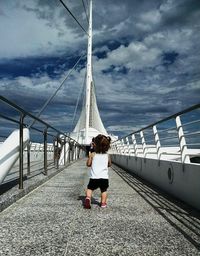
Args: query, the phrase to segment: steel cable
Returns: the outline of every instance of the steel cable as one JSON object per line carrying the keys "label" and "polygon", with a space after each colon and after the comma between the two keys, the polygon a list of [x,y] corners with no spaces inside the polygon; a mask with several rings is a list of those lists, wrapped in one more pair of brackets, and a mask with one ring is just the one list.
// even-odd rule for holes
{"label": "steel cable", "polygon": [[69,9],[65,3],[61,0],[59,0],[65,8],[77,23],[88,36],[88,34],[87,32],[80,23]]}
{"label": "steel cable", "polygon": [[84,0],[82,0],[82,2],[84,9],[86,17],[86,18],[89,25],[89,20],[88,15],[86,10],[86,6],[85,5]]}
{"label": "steel cable", "polygon": [[[78,60],[72,68],[68,73],[59,86],[56,90],[46,102],[40,111],[37,115],[38,119],[39,118],[41,114],[47,106],[55,96],[57,93],[61,88],[64,83],[67,79],[78,64],[80,61],[85,55],[85,52]],[[31,128],[36,121],[35,119],[28,127],[29,128]]]}

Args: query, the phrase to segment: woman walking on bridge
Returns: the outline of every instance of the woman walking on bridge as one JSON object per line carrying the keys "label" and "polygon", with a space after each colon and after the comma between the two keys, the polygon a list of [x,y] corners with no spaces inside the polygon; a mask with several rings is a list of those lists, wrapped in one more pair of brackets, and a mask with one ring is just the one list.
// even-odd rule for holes
{"label": "woman walking on bridge", "polygon": [[87,187],[86,196],[84,206],[85,208],[90,209],[91,207],[91,202],[92,192],[98,188],[100,188],[101,192],[101,207],[104,208],[107,206],[107,190],[109,186],[108,167],[112,166],[111,165],[111,161],[109,156],[107,152],[110,147],[111,138],[100,134],[100,135],[94,138],[94,144],[95,152],[90,154],[89,155],[87,162],[87,167],[91,167],[90,172],[90,178],[89,183]]}

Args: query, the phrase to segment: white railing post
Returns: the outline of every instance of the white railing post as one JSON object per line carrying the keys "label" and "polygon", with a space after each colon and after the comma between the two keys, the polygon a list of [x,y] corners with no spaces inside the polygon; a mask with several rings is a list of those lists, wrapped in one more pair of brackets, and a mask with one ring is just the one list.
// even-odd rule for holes
{"label": "white railing post", "polygon": [[120,153],[119,142],[118,140],[116,143],[115,141],[115,148],[117,153]]}
{"label": "white railing post", "polygon": [[54,155],[54,145],[52,143],[51,147],[51,151],[50,160]]}
{"label": "white railing post", "polygon": [[112,144],[111,145],[111,149],[113,153],[117,152],[116,143]]}
{"label": "white railing post", "polygon": [[133,145],[134,153],[137,158],[138,155],[138,148],[135,136],[133,133],[132,137]]}
{"label": "white railing post", "polygon": [[114,154],[116,150],[116,143],[112,144],[111,145],[111,149]]}
{"label": "white railing post", "polygon": [[38,157],[40,150],[41,144],[38,144],[37,150],[36,153],[36,159]]}
{"label": "white railing post", "polygon": [[154,125],[153,128],[154,137],[156,145],[156,151],[158,160],[160,160],[161,154],[160,150],[161,148],[160,140],[159,137],[156,125]]}
{"label": "white railing post", "polygon": [[146,144],[143,131],[141,131],[140,134],[141,140],[142,138],[142,142],[143,154],[144,158],[146,158],[147,150]]}
{"label": "white railing post", "polygon": [[76,160],[76,143],[74,143],[73,148],[73,161]]}
{"label": "white railing post", "polygon": [[76,143],[76,161],[78,158],[78,143]]}
{"label": "white railing post", "polygon": [[178,134],[180,148],[181,154],[181,162],[184,163],[190,163],[190,159],[187,153],[188,152],[187,147],[186,141],[184,135],[184,133],[181,121],[180,116],[177,116],[176,119],[176,123]]}
{"label": "white railing post", "polygon": [[36,144],[35,142],[33,153],[34,157],[36,157],[36,156],[37,142]]}
{"label": "white railing post", "polygon": [[130,155],[130,145],[128,137],[126,137],[127,151],[128,155]]}
{"label": "white railing post", "polygon": [[119,153],[118,142],[119,141],[115,142],[114,147],[115,152],[116,150],[116,153]]}
{"label": "white railing post", "polygon": [[127,148],[126,139],[125,138],[121,140],[123,141],[124,154],[127,154],[128,152]]}
{"label": "white railing post", "polygon": [[125,149],[124,140],[122,138],[121,141],[120,140],[122,149],[121,152],[123,154],[125,154]]}

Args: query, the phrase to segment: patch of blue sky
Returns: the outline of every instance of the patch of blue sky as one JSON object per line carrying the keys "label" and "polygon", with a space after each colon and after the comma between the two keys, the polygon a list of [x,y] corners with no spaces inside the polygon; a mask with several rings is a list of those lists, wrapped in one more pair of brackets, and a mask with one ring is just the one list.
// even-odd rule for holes
{"label": "patch of blue sky", "polygon": [[[75,63],[75,57],[73,58],[67,56],[59,57],[52,56],[48,56],[46,57],[33,57],[23,58],[4,60],[4,62],[0,62],[0,78],[13,78],[17,77],[22,76],[28,77],[37,75],[38,74],[46,73],[51,78],[53,78],[67,70]],[[83,59],[82,63],[82,66],[84,66],[85,61]]]}
{"label": "patch of blue sky", "polygon": [[179,55],[179,53],[172,51],[174,52],[165,52],[162,56],[162,63],[164,66],[168,66],[173,64],[177,59]]}

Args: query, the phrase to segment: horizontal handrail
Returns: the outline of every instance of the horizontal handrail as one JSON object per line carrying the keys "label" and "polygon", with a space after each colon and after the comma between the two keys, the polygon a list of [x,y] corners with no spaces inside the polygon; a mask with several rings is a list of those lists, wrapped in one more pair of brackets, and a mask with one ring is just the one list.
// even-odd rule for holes
{"label": "horizontal handrail", "polygon": [[[191,126],[185,132],[185,124],[189,125],[195,124],[200,121],[196,119],[200,117],[196,111],[194,116],[193,113],[189,116],[188,113],[199,108],[200,108],[200,103],[193,106],[175,114],[156,122],[138,130],[120,138],[112,143],[111,146],[114,154],[126,154],[131,155],[136,157],[138,156],[146,158],[152,155],[152,158],[160,160],[162,159],[167,160],[174,160],[174,156],[176,156],[177,149],[181,158],[175,161],[180,161],[183,163],[191,163],[191,159],[195,156],[200,157],[200,149],[197,148],[200,142],[200,137],[198,140],[197,135],[200,135],[200,129],[196,126]],[[163,157],[163,151],[167,151],[167,157]],[[163,126],[167,128],[163,130],[159,130]],[[191,148],[192,145],[196,147],[196,148]],[[187,113],[187,115],[183,115]],[[184,124],[183,119],[185,122]]]}
{"label": "horizontal handrail", "polygon": [[19,121],[14,119],[1,114],[0,113],[0,117],[7,120],[12,122],[17,123],[19,124],[20,122]]}
{"label": "horizontal handrail", "polygon": [[177,130],[176,129],[176,127],[170,127],[170,128],[162,130],[159,130],[159,134],[169,131]]}
{"label": "horizontal handrail", "polygon": [[[65,166],[67,162],[73,161],[84,156],[83,151],[85,151],[85,148],[77,142],[77,141],[58,129],[20,107],[15,103],[0,95],[0,100],[9,107],[14,109],[18,112],[19,116],[19,121],[0,112],[0,117],[8,121],[19,125],[19,129],[13,131],[6,139],[1,146],[1,151],[5,153],[2,157],[3,160],[1,164],[2,169],[1,176],[1,181],[2,183],[8,173],[12,168],[12,167],[19,158],[19,188],[23,189],[24,166],[23,159],[24,152],[26,151],[27,155],[27,175],[30,175],[31,171],[30,158],[31,146],[30,139],[29,130],[34,130],[38,132],[43,135],[43,140],[42,144],[35,145],[34,149],[32,149],[35,158],[40,154],[40,159],[42,156],[44,165],[42,169],[44,170],[43,174],[47,175],[48,169],[48,157],[53,157],[53,161],[55,168],[59,169],[59,164]],[[24,117],[28,117],[40,123],[40,127],[28,126],[24,121]],[[54,138],[52,144],[52,148],[48,146],[47,139],[48,135]],[[48,153],[50,148],[51,155]],[[44,126],[42,131],[41,126]],[[13,152],[12,148],[16,149]],[[9,129],[12,127],[10,125]],[[49,133],[48,129],[51,131]],[[6,163],[9,162],[9,165]]]}
{"label": "horizontal handrail", "polygon": [[200,122],[200,118],[199,120],[191,121],[193,122],[184,123],[184,127],[185,126],[193,124],[198,123]]}
{"label": "horizontal handrail", "polygon": [[188,146],[200,146],[200,143],[190,143],[188,144],[186,145]]}
{"label": "horizontal handrail", "polygon": [[[1,100],[6,103],[13,108],[21,113],[22,113],[26,116],[28,116],[37,121],[41,123],[47,127],[53,130],[59,134],[61,134],[78,144],[79,144],[78,142],[69,136],[67,135],[62,131],[60,131],[54,127],[44,121],[32,114],[20,107],[18,105],[4,97],[0,95],[0,100]],[[5,116],[1,114],[0,116],[3,118],[5,118],[7,120],[12,121],[16,123],[20,123],[20,122],[11,118]],[[36,129],[34,130],[38,129],[33,127],[30,129]]]}
{"label": "horizontal handrail", "polygon": [[133,132],[127,135],[120,138],[113,142],[113,143],[117,141],[125,138],[132,135],[140,132],[149,128],[151,128],[156,125],[169,120],[173,118],[177,118],[176,117],[191,111],[196,109],[199,108],[200,108],[200,103],[195,105],[194,105],[175,114],[169,116],[165,118],[151,124],[147,126]]}
{"label": "horizontal handrail", "polygon": [[200,135],[200,132],[193,132],[191,133],[186,133],[183,135],[187,136],[196,135]]}
{"label": "horizontal handrail", "polygon": [[161,141],[174,139],[178,139],[178,137],[176,136],[172,136],[174,137],[168,137],[160,138]]}

